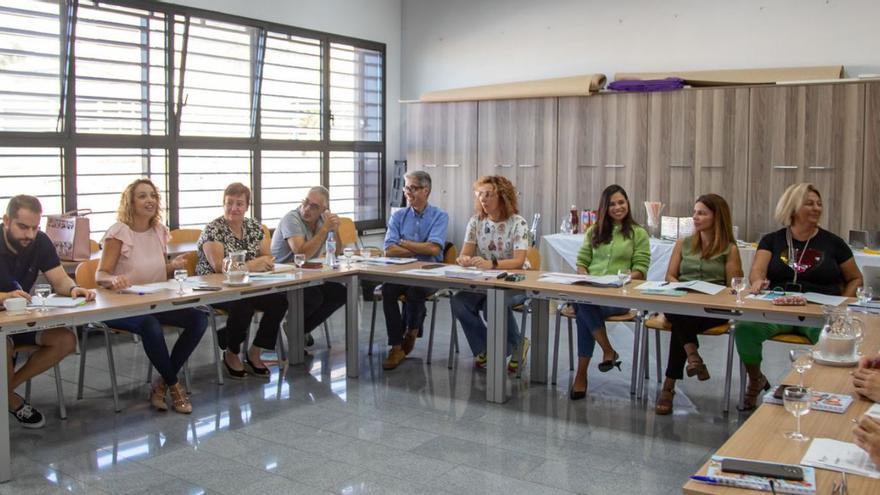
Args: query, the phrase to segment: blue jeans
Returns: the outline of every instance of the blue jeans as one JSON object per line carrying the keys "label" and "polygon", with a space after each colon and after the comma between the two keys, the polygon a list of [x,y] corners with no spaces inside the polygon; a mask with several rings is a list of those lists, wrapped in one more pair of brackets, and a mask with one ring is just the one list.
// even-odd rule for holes
{"label": "blue jeans", "polygon": [[596,342],[593,334],[597,331],[605,328],[605,319],[610,316],[622,315],[628,313],[630,309],[587,304],[575,304],[576,315],[578,350],[578,357],[591,358],[593,354]]}
{"label": "blue jeans", "polygon": [[[104,322],[110,327],[140,335],[146,355],[162,377],[166,384],[170,386],[178,382],[177,375],[183,365],[195,349],[205,331],[207,324],[207,316],[204,312],[191,308],[161,313],[128,317]],[[169,355],[162,328],[162,324],[184,328]]]}
{"label": "blue jeans", "polygon": [[[479,313],[486,314],[487,296],[483,294],[461,291],[451,297],[452,312],[461,324],[462,329],[475,356],[486,352],[487,346],[487,327]],[[506,354],[510,355],[519,344],[520,338],[517,325],[511,307],[521,303],[527,298],[523,293],[512,297],[508,307],[507,340],[507,349]]]}

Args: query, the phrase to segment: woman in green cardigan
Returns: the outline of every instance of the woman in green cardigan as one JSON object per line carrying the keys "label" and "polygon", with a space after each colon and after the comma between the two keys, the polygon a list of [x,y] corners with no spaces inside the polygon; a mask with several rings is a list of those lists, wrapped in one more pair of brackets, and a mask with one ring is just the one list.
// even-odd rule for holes
{"label": "woman in green cardigan", "polygon": [[[620,185],[610,185],[602,192],[598,212],[598,222],[586,232],[584,242],[577,255],[577,271],[582,274],[601,275],[617,274],[619,270],[630,270],[632,279],[645,279],[650,262],[650,246],[647,231],[632,219],[629,200],[625,190]],[[578,338],[578,367],[570,393],[571,400],[583,399],[586,395],[587,383],[587,370],[597,341],[603,352],[603,361],[597,366],[601,372],[608,372],[614,367],[620,368],[619,356],[608,339],[605,326],[605,319],[610,316],[626,314],[630,309],[578,303],[575,307]]]}

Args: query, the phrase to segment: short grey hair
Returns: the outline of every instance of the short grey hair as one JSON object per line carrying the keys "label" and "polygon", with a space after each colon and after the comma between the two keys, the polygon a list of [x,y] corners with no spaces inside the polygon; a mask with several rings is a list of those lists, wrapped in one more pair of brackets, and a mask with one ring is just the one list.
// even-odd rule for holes
{"label": "short grey hair", "polygon": [[430,174],[422,170],[416,170],[405,173],[405,178],[416,180],[419,186],[426,187],[430,190],[432,187],[432,182]]}
{"label": "short grey hair", "polygon": [[324,199],[327,206],[329,206],[330,202],[330,195],[329,190],[325,187],[321,185],[312,187],[308,190],[306,198],[313,193],[317,193],[321,195]]}

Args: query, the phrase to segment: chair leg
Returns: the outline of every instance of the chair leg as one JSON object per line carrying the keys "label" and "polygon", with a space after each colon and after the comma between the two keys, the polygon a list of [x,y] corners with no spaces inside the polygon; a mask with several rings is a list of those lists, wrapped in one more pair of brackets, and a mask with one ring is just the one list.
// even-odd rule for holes
{"label": "chair leg", "polygon": [[454,353],[458,353],[458,349],[457,326],[455,316],[451,313],[451,335],[448,360],[447,368],[452,370],[453,366]]}
{"label": "chair leg", "polygon": [[378,300],[374,295],[373,300],[370,331],[368,350],[368,355],[372,356],[373,352],[373,344],[374,338],[376,317],[377,307]]}
{"label": "chair leg", "polygon": [[60,419],[65,420],[67,419],[67,414],[65,401],[64,397],[63,388],[59,364],[55,363],[54,367],[55,379],[56,390],[59,407],[59,413]]}
{"label": "chair leg", "polygon": [[575,364],[574,352],[573,329],[573,323],[571,318],[567,318],[568,339],[569,355],[569,368],[571,372],[575,370],[574,362]]}
{"label": "chair leg", "polygon": [[723,408],[723,412],[726,413],[729,411],[730,401],[730,394],[732,375],[733,358],[735,343],[735,326],[732,321],[728,333],[728,343],[724,389]]}
{"label": "chair leg", "polygon": [[284,332],[280,330],[277,334],[276,343],[276,351],[279,363],[279,364],[287,361],[287,354],[284,345]]}
{"label": "chair leg", "polygon": [[632,369],[631,376],[630,395],[636,395],[637,389],[637,383],[639,372],[640,355],[639,351],[640,347],[640,336],[642,328],[638,322],[638,315],[637,318],[637,323],[634,329],[632,359]]}
{"label": "chair leg", "polygon": [[223,385],[224,381],[220,358],[221,360],[217,331],[216,316],[210,307],[206,307],[204,311],[208,312],[209,322],[211,326],[212,340],[212,346],[216,370],[219,385]]}
{"label": "chair leg", "polygon": [[661,357],[661,336],[659,330],[655,330],[655,336],[656,376],[656,380],[659,385],[662,382]]}
{"label": "chair leg", "polygon": [[[520,333],[520,343],[514,351],[518,357],[518,359],[522,357],[522,353],[527,325],[528,317],[530,310],[530,305],[527,301],[524,306],[521,320]],[[520,379],[522,375],[522,371],[526,364],[524,358],[517,367],[516,378]]]}
{"label": "chair leg", "polygon": [[745,393],[746,387],[746,372],[744,364],[740,358],[739,362],[740,378],[740,383],[739,406],[742,407],[744,400]]}
{"label": "chair leg", "polygon": [[114,405],[114,409],[117,413],[121,411],[119,404],[118,394],[115,365],[113,355],[109,329],[104,329],[105,344],[110,372],[111,387],[113,396]]}
{"label": "chair leg", "polygon": [[435,295],[432,302],[431,317],[431,321],[430,325],[427,355],[426,363],[430,365],[432,360],[432,354],[436,319],[437,307],[439,296]]}
{"label": "chair leg", "polygon": [[561,310],[562,306],[560,306],[556,312],[555,325],[554,348],[552,362],[551,384],[553,385],[557,384],[558,364],[559,343],[560,337],[561,318],[562,318]]}
{"label": "chair leg", "polygon": [[324,332],[325,340],[328,350],[332,348],[330,333],[329,326],[326,320],[323,323],[323,328]]}
{"label": "chair leg", "polygon": [[150,363],[148,359],[146,364],[147,366],[146,378],[145,383],[150,384],[151,385],[153,368],[152,363]]}
{"label": "chair leg", "polygon": [[87,350],[87,337],[90,330],[86,327],[83,327],[81,337],[82,341],[80,347],[81,351],[80,356],[78,383],[77,390],[77,400],[81,400],[83,396],[84,379]]}

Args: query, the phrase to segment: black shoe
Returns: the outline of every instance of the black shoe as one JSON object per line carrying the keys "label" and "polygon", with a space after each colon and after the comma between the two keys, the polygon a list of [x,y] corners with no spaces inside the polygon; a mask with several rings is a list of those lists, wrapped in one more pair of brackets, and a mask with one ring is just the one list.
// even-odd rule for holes
{"label": "black shoe", "polygon": [[226,372],[229,378],[236,379],[242,379],[246,377],[246,373],[245,370],[236,370],[230,367],[223,356],[221,356],[222,361]]}
{"label": "black shoe", "polygon": [[30,429],[38,429],[45,426],[45,418],[39,411],[22,399],[22,404],[14,411],[9,411],[18,421],[22,427]]}
{"label": "black shoe", "polygon": [[570,390],[569,397],[570,395],[570,400],[574,401],[584,399],[586,396],[586,390],[580,391],[575,391],[572,386]]}
{"label": "black shoe", "polygon": [[621,367],[622,361],[618,360],[619,356],[616,351],[613,360],[609,360],[603,361],[597,365],[599,371],[604,373],[609,371],[615,367],[621,372]]}
{"label": "black shoe", "polygon": [[310,347],[314,345],[315,341],[311,333],[306,333],[304,339],[304,343],[305,347]]}
{"label": "black shoe", "polygon": [[245,359],[244,365],[247,372],[255,376],[262,378],[270,378],[271,374],[270,370],[266,367],[258,367],[253,365],[247,356]]}

